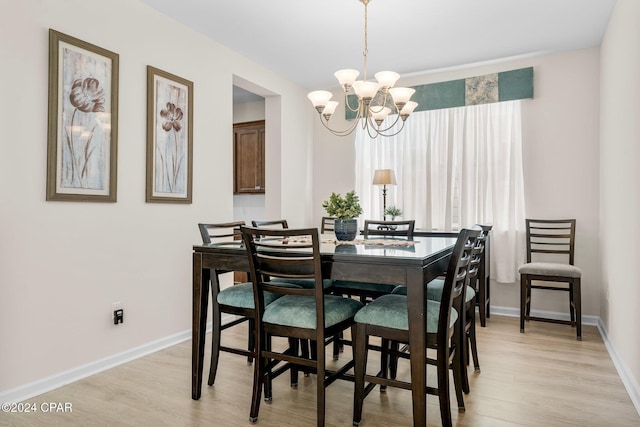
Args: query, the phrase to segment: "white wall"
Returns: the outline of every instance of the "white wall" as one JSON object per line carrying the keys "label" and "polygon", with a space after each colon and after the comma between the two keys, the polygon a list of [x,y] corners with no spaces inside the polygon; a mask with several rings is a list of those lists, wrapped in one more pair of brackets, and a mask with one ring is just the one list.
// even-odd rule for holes
{"label": "white wall", "polygon": [[[0,54],[3,58],[2,75],[0,182],[0,343],[0,393],[190,329],[191,323],[191,246],[201,240],[195,224],[202,221],[225,221],[233,218],[232,174],[232,82],[235,75],[268,90],[272,96],[266,100],[268,112],[275,118],[271,132],[281,144],[276,147],[277,179],[287,183],[281,196],[276,185],[271,210],[298,223],[310,217],[308,160],[311,143],[311,125],[306,91],[134,0],[0,1]],[[55,29],[120,54],[118,160],[118,195],[116,204],[94,203],[45,202],[45,181],[47,136],[48,28]],[[146,98],[146,65],[150,65],[194,81],[194,170],[193,205],[145,204]],[[111,302],[120,301],[125,308],[125,323],[115,327],[111,322]]]}
{"label": "white wall", "polygon": [[[558,54],[526,58],[427,74],[401,79],[399,85],[410,86],[452,80],[534,66],[534,98],[523,102],[522,114],[523,124],[523,149],[526,213],[527,217],[552,218],[577,218],[576,265],[583,269],[583,314],[597,316],[600,312],[600,266],[598,248],[599,218],[598,128],[599,118],[599,50],[594,48]],[[324,212],[320,204],[332,191],[343,192],[355,188],[354,166],[355,158],[353,136],[341,138],[334,137],[320,125],[316,117],[314,144],[314,194],[313,203],[314,223],[319,223]],[[492,306],[519,308],[519,285],[492,283]],[[563,296],[556,293],[540,293],[534,296],[533,309],[567,312],[568,303]],[[339,110],[332,118],[337,128],[347,128],[343,111]],[[336,92],[334,99],[342,96]]]}
{"label": "white wall", "polygon": [[601,116],[600,149],[601,239],[603,274],[602,306],[601,316],[610,338],[622,360],[635,379],[635,405],[640,408],[640,344],[636,322],[640,300],[640,282],[637,272],[637,261],[640,257],[638,242],[640,238],[640,196],[638,192],[640,152],[640,4],[637,0],[618,0],[607,29],[601,48]]}

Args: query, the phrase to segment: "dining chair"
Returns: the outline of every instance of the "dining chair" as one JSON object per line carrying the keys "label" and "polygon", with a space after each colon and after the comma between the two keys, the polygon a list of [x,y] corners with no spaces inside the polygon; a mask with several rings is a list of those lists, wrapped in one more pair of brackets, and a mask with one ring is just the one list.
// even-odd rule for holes
{"label": "dining chair", "polygon": [[480,225],[486,236],[484,243],[484,250],[478,273],[478,278],[476,282],[476,304],[478,307],[479,318],[481,327],[485,327],[487,318],[490,318],[490,292],[491,288],[490,283],[490,240],[489,233],[492,229],[492,225]]}
{"label": "dining chair", "polygon": [[[317,426],[324,426],[326,387],[345,375],[354,365],[353,358],[335,370],[327,370],[325,347],[332,337],[353,326],[355,313],[363,306],[359,301],[335,295],[326,294],[323,284],[319,234],[317,228],[297,229],[269,229],[242,227],[242,232],[249,259],[256,311],[256,327],[255,338],[257,349],[257,361],[254,366],[254,374],[250,422],[257,422],[262,390],[270,387],[271,367],[272,361],[286,361],[293,374],[300,370],[316,374],[316,400]],[[283,288],[271,279],[276,277],[286,279],[310,279],[314,281],[313,288]],[[301,355],[297,346],[298,342],[307,340],[315,344],[314,359]],[[270,343],[273,336],[288,338],[289,346],[283,352],[272,349]],[[278,293],[282,297],[266,306],[264,292]]]}
{"label": "dining chair", "polygon": [[[334,280],[332,291],[334,294],[347,296],[355,296],[359,297],[362,303],[366,303],[380,296],[391,293],[397,285],[338,280]],[[375,237],[392,238],[401,238],[407,240],[412,239],[415,226],[415,220],[392,221],[370,220],[365,220],[363,234],[366,239]],[[343,350],[345,344],[350,345],[352,341],[344,339],[342,336],[334,342],[334,350],[333,355],[334,359],[338,359],[340,354]],[[377,345],[371,347],[377,349]],[[384,359],[381,363],[385,363]]]}
{"label": "dining chair", "polygon": [[[257,358],[255,339],[255,315],[253,288],[252,282],[237,283],[224,289],[220,289],[220,274],[232,272],[228,270],[214,270],[211,283],[212,297],[212,340],[211,363],[208,381],[209,386],[214,385],[218,366],[220,351],[246,356],[248,366]],[[217,243],[232,242],[243,239],[240,228],[245,225],[244,220],[226,223],[199,223],[198,226],[204,243]],[[234,347],[221,346],[221,331],[240,324],[246,321],[248,325],[248,339],[247,350]],[[266,306],[277,299],[282,295],[271,292],[265,292],[263,297]],[[222,313],[238,316],[238,318],[225,324],[221,322]],[[280,286],[299,287],[297,284],[281,283]],[[292,385],[295,385],[295,378],[292,378]]]}
{"label": "dining chair", "polygon": [[465,295],[463,299],[464,305],[463,315],[460,320],[460,326],[462,326],[460,338],[464,341],[459,344],[463,351],[462,384],[464,393],[469,393],[470,389],[466,366],[467,368],[471,358],[473,361],[474,371],[478,373],[481,371],[479,361],[477,344],[476,325],[476,301],[478,293],[477,288],[477,284],[482,276],[480,275],[482,263],[484,262],[487,237],[487,233],[483,227],[480,235],[477,237],[475,245],[471,253],[471,257],[468,275],[468,284],[465,291],[470,295]]}
{"label": "dining chair", "polygon": [[[576,219],[556,220],[548,220],[526,219],[527,263],[519,267],[521,278],[520,292],[521,296],[520,309],[520,331],[524,334],[525,320],[543,321],[570,325],[576,327],[577,339],[581,341],[581,270],[574,266],[575,234]],[[569,293],[569,310],[570,320],[563,320],[531,316],[531,289],[562,291]],[[542,281],[556,284],[547,285],[534,285],[532,281]],[[540,260],[533,262],[533,254]],[[561,258],[565,263],[557,261]],[[566,286],[558,284],[566,282]]]}
{"label": "dining chair", "polygon": [[328,232],[334,233],[335,231],[335,217],[322,217],[321,221],[321,225],[320,232],[321,234],[330,233]]}
{"label": "dining chair", "polygon": [[[381,237],[386,238],[402,238],[408,240],[412,239],[415,226],[415,220],[391,221],[365,220],[363,234],[365,238]],[[360,297],[362,303],[392,292],[396,286],[388,284],[371,283],[352,281],[335,280],[333,283],[333,293]]]}
{"label": "dining chair", "polygon": [[405,237],[411,239],[413,237],[415,226],[415,220],[382,221],[378,220],[365,220],[363,231],[364,237],[377,236]]}
{"label": "dining chair", "polygon": [[[435,349],[435,359],[430,354],[425,362],[436,366],[437,376],[437,387],[427,386],[425,393],[438,395],[442,426],[452,426],[449,390],[449,368],[453,370],[454,383],[461,384],[462,372],[461,350],[453,338],[458,317],[463,309],[462,297],[467,285],[467,277],[471,256],[479,230],[463,229],[459,234],[448,265],[441,302],[425,299],[426,340],[428,349]],[[356,324],[354,337],[355,377],[353,425],[358,426],[362,419],[364,399],[377,384],[411,390],[413,382],[389,378],[385,365],[377,375],[367,374],[368,343],[370,336],[376,336],[387,342],[396,342],[408,344],[410,332],[406,295],[391,294],[379,297],[359,310],[355,317]],[[383,345],[383,351],[388,351],[393,357],[408,358],[407,353],[397,352]],[[464,402],[461,393],[456,392],[459,410],[464,410]],[[462,389],[457,385],[456,391]]]}
{"label": "dining chair", "polygon": [[[476,307],[477,285],[480,276],[479,272],[484,259],[487,234],[486,227],[475,225],[471,229],[480,232],[475,241],[475,245],[470,253],[469,269],[467,276],[467,285],[462,294],[461,299],[464,303],[464,309],[460,311],[456,327],[456,333],[454,337],[462,354],[462,391],[468,394],[470,390],[466,367],[472,358],[474,365],[474,371],[480,373],[476,334]],[[426,295],[427,299],[440,302],[442,297],[445,284],[445,279],[438,278],[428,283],[426,289]],[[395,378],[395,373],[397,369],[397,359],[391,358],[389,367],[391,378]],[[406,295],[406,287],[399,286],[391,293]],[[392,348],[398,348],[397,343],[392,343]],[[406,347],[401,351],[407,351]]]}
{"label": "dining chair", "polygon": [[[252,226],[260,228],[274,228],[289,229],[287,219],[280,219],[278,220],[259,220],[261,221],[252,220]],[[306,288],[313,288],[315,284],[313,279],[301,278],[290,278],[274,277],[272,281],[279,282],[289,283]],[[305,341],[300,341],[303,357],[314,357],[314,348],[312,343]],[[333,280],[329,279],[323,279],[323,284],[326,290],[332,289],[333,284]],[[305,375],[309,375],[306,372]]]}
{"label": "dining chair", "polygon": [[[215,380],[219,358],[219,352],[223,351],[246,356],[249,366],[255,357],[254,333],[253,292],[251,282],[240,283],[224,289],[220,289],[220,275],[231,271],[227,270],[215,270],[212,276],[212,310],[213,314],[212,327],[212,344],[210,370],[208,381],[208,385],[212,386]],[[210,243],[216,243],[241,239],[240,226],[246,225],[244,221],[223,223],[199,223],[198,225],[204,245]],[[248,342],[246,350],[221,346],[220,341],[222,331],[242,323],[248,321]],[[223,325],[221,320],[222,313],[240,316],[236,319]],[[274,294],[268,300],[274,299],[278,296]]]}

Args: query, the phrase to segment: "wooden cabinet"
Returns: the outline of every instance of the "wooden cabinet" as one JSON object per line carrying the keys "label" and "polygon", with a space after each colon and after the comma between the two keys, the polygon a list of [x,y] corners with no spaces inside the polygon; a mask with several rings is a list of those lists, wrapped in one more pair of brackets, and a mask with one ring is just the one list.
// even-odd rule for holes
{"label": "wooden cabinet", "polygon": [[265,122],[264,120],[251,122],[234,124],[234,194],[257,194],[265,192]]}

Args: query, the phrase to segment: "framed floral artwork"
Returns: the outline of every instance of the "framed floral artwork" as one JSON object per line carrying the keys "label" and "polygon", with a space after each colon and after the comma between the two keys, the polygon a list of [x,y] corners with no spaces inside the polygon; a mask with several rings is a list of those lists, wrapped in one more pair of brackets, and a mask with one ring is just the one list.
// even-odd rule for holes
{"label": "framed floral artwork", "polygon": [[49,29],[49,92],[47,178],[46,200],[105,202],[116,202],[117,170],[117,129],[119,56],[115,53],[54,30]]}
{"label": "framed floral artwork", "polygon": [[146,202],[191,203],[192,197],[193,146],[192,142],[193,124],[193,83],[189,81],[148,65],[147,70],[147,149]]}

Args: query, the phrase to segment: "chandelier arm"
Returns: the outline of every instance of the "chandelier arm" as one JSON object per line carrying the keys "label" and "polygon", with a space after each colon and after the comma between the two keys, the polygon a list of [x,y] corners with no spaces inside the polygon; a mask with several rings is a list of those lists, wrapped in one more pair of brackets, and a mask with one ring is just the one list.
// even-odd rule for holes
{"label": "chandelier arm", "polygon": [[351,134],[355,129],[359,121],[358,119],[354,119],[353,123],[346,129],[344,130],[335,130],[330,127],[329,128],[328,122],[321,117],[320,116],[320,120],[323,126],[333,134],[337,136],[345,136]]}
{"label": "chandelier arm", "polygon": [[404,126],[404,122],[403,122],[400,128],[397,132],[390,134],[380,134],[384,137],[392,137],[397,135],[403,130]]}
{"label": "chandelier arm", "polygon": [[377,134],[383,137],[391,137],[397,135],[403,130],[405,124],[404,120],[401,124],[400,129],[397,131],[393,133],[384,133],[385,131],[391,129],[389,128],[388,128],[379,132]]}
{"label": "chandelier arm", "polygon": [[[370,111],[374,113],[377,113],[382,111],[385,106],[386,105],[374,106],[370,105]],[[395,109],[393,111],[392,109],[390,114],[395,114]]]}
{"label": "chandelier arm", "polygon": [[[367,126],[367,132],[370,138],[372,139],[376,139],[379,134],[379,133],[372,134],[372,128],[371,126]],[[375,129],[374,130],[375,132]]]}
{"label": "chandelier arm", "polygon": [[361,121],[362,127],[363,130],[367,129],[369,125],[369,120],[371,116],[370,111],[370,106],[368,105],[364,105],[363,103],[361,112],[358,117],[359,121]]}
{"label": "chandelier arm", "polygon": [[383,129],[379,129],[379,126],[378,129],[378,133],[381,133],[386,132],[393,128],[398,122],[400,118],[400,115],[396,115],[396,117],[394,121],[387,127]]}
{"label": "chandelier arm", "polygon": [[350,111],[354,112],[358,112],[362,103],[363,102],[359,99],[358,98],[358,103],[356,108],[352,108],[348,101],[349,96],[347,95],[349,94],[345,93],[345,98],[344,103],[345,101],[345,107],[349,109]]}

